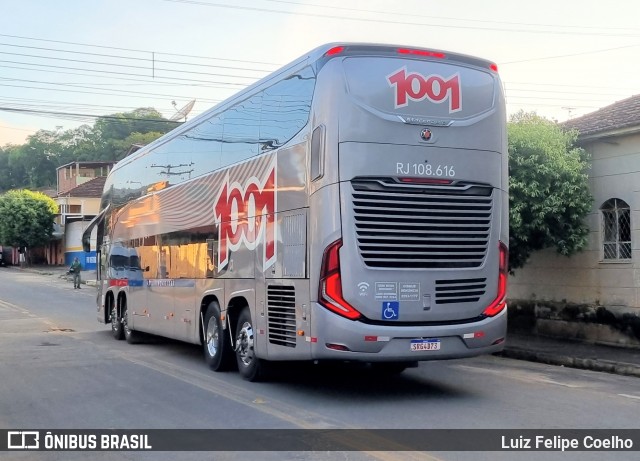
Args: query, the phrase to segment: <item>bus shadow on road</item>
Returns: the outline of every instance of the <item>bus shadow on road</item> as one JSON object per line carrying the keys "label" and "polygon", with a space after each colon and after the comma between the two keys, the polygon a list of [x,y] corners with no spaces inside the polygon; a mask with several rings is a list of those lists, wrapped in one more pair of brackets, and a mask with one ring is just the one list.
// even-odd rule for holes
{"label": "bus shadow on road", "polygon": [[[378,401],[382,398],[399,400],[420,399],[424,400],[443,399],[456,399],[472,397],[476,395],[470,387],[460,385],[461,379],[450,376],[454,371],[446,371],[448,361],[422,362],[416,368],[409,368],[400,373],[385,369],[379,369],[368,363],[330,361],[317,363],[309,361],[295,362],[268,362],[268,373],[262,382],[248,384],[255,386],[277,386],[286,387],[288,392],[298,392],[302,394],[313,394],[318,397],[327,396],[359,401],[363,403]],[[196,345],[149,334],[143,334],[137,344],[129,347],[151,346],[163,354],[171,355],[208,371],[202,357],[202,347]],[[111,331],[103,331],[99,336],[112,341]],[[235,371],[220,373],[210,372],[215,375],[234,375],[241,380]]]}
{"label": "bus shadow on road", "polygon": [[416,368],[410,368],[401,373],[392,373],[374,368],[371,364],[347,362],[324,362],[316,364],[305,362],[285,362],[272,364],[269,375],[268,383],[287,386],[290,391],[319,396],[337,396],[362,403],[393,400],[436,399],[456,399],[468,397],[472,394],[469,390],[451,383],[449,379],[432,377],[432,373],[424,374],[424,368],[434,366],[443,366],[432,363],[422,363]]}

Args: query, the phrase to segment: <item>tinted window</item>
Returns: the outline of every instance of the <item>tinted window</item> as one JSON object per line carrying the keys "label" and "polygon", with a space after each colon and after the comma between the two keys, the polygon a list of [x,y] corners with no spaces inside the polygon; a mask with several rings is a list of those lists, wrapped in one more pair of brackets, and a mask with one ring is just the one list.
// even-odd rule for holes
{"label": "tinted window", "polygon": [[263,94],[259,93],[237,104],[226,111],[225,112],[222,152],[222,165],[228,165],[255,156],[259,153],[258,148],[260,124],[260,115],[262,95]]}
{"label": "tinted window", "polygon": [[315,82],[315,76],[309,67],[296,74],[292,75],[202,122],[196,126],[118,169],[116,175],[109,179],[107,185],[113,188],[106,191],[116,207],[155,190],[167,187],[277,148],[288,142],[305,126],[309,118]]}
{"label": "tinted window", "polygon": [[260,150],[263,152],[280,147],[292,138],[303,128],[308,121],[315,82],[315,77],[309,67],[293,75],[263,91],[262,108],[260,128],[261,145]]}

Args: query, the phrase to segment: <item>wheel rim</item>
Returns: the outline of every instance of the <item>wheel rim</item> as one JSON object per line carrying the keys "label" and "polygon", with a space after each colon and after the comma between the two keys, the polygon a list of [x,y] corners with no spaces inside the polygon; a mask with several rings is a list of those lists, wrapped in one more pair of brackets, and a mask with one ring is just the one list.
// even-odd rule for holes
{"label": "wheel rim", "polygon": [[236,350],[239,357],[244,366],[249,366],[254,358],[254,340],[252,325],[248,322],[244,322],[236,338],[237,346]]}
{"label": "wheel rim", "polygon": [[127,311],[125,307],[123,310],[122,325],[124,330],[124,334],[128,336],[131,334],[131,331],[128,326],[127,313]]}
{"label": "wheel rim", "polygon": [[219,334],[220,334],[217,321],[214,317],[211,317],[207,325],[206,334],[206,340],[207,348],[208,352],[211,357],[215,357],[217,353],[218,349]]}
{"label": "wheel rim", "polygon": [[118,323],[117,315],[117,311],[115,306],[113,306],[111,312],[111,322],[112,330],[116,331],[118,327],[117,323]]}

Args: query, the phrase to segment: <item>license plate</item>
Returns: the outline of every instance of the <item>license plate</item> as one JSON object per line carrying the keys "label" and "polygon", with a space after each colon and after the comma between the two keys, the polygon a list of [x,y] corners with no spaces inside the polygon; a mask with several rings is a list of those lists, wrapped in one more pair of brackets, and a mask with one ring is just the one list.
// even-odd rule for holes
{"label": "license plate", "polygon": [[420,340],[411,340],[410,351],[433,351],[440,350],[441,342],[439,339],[424,339]]}

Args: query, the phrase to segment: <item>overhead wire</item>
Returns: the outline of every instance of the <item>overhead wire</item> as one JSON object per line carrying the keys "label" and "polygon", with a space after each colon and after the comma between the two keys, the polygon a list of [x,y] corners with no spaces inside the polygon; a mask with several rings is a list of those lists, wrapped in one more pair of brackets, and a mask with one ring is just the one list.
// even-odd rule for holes
{"label": "overhead wire", "polygon": [[612,32],[599,32],[587,31],[583,32],[577,31],[572,32],[568,31],[533,29],[524,29],[520,26],[516,28],[506,29],[508,28],[486,27],[454,25],[438,23],[422,23],[403,21],[396,21],[385,19],[377,19],[358,17],[348,17],[336,15],[296,11],[276,10],[264,8],[231,4],[211,3],[198,0],[160,0],[166,2],[212,7],[232,9],[247,11],[252,11],[290,15],[313,17],[374,23],[380,23],[410,26],[427,26],[435,28],[463,29],[470,30],[480,30],[494,32],[526,33],[541,34],[574,35],[606,36],[625,37],[640,37],[640,33],[627,34]]}
{"label": "overhead wire", "polygon": [[268,2],[294,5],[299,6],[309,6],[329,9],[334,10],[349,11],[361,13],[372,13],[386,15],[407,16],[413,18],[425,18],[435,20],[448,20],[469,22],[493,24],[502,24],[518,26],[553,27],[586,29],[609,30],[619,31],[622,30],[628,30],[640,32],[638,28],[615,28],[595,26],[574,25],[552,24],[530,23],[506,21],[491,20],[473,19],[457,17],[446,17],[420,14],[414,11],[405,13],[397,11],[383,10],[376,10],[357,8],[352,8],[341,6],[324,4],[324,5],[305,2],[296,2],[288,0],[262,0]]}
{"label": "overhead wire", "polygon": [[[184,82],[191,86],[216,88],[216,84],[232,91],[232,87],[246,87],[246,83],[191,79],[179,76],[147,75],[115,71],[112,67],[207,76],[258,80],[259,76],[221,74],[180,69],[156,68],[155,63],[172,64],[196,67],[267,73],[269,69],[260,69],[162,59],[163,55],[185,59],[196,59],[211,62],[228,62],[255,65],[278,66],[269,62],[232,59],[101,45],[7,34],[0,34],[0,37],[95,49],[115,50],[146,55],[136,57],[113,54],[6,43],[0,43],[2,46],[119,60],[133,60],[150,63],[152,67],[138,66],[116,62],[104,62],[18,53],[0,52],[0,54],[18,56],[23,58],[72,62],[79,62],[90,65],[109,66],[111,70],[82,68],[29,62],[0,61],[4,63],[18,65],[0,65],[4,68],[72,75],[97,77],[108,79],[134,82],[141,85],[151,84],[181,86]],[[479,27],[449,24],[432,24],[357,17],[359,18],[295,11],[287,11],[192,0],[161,0],[167,2],[285,14],[291,14],[324,18],[423,26],[444,27],[454,29],[477,29],[481,30],[581,35],[639,37],[634,28],[617,28],[548,24],[540,24],[442,17],[339,6],[331,7],[332,11],[347,11],[371,14],[379,14],[431,19],[464,21],[468,22],[544,28],[560,28],[564,30],[517,30],[494,27]],[[38,90],[86,93],[113,96],[125,94],[129,97],[163,97],[175,99],[174,95],[137,92],[113,88],[108,89],[94,88],[101,85],[125,86],[121,83],[92,83],[93,87],[79,82],[31,82],[37,84],[97,90],[101,93],[55,88],[43,88],[5,84],[0,86],[17,87]],[[561,95],[603,96],[603,93],[587,92],[582,93],[513,88],[507,90],[511,100],[533,98],[519,94],[543,93],[562,94],[551,98],[536,98],[567,101],[574,100]],[[500,63],[504,65],[597,53],[639,46],[638,44],[564,55],[544,57]],[[270,2],[308,7],[328,8],[324,5],[281,0],[265,0]],[[201,101],[214,102],[219,101],[197,98]],[[70,70],[91,73],[87,74],[69,72]],[[555,107],[562,107],[559,102]]]}

